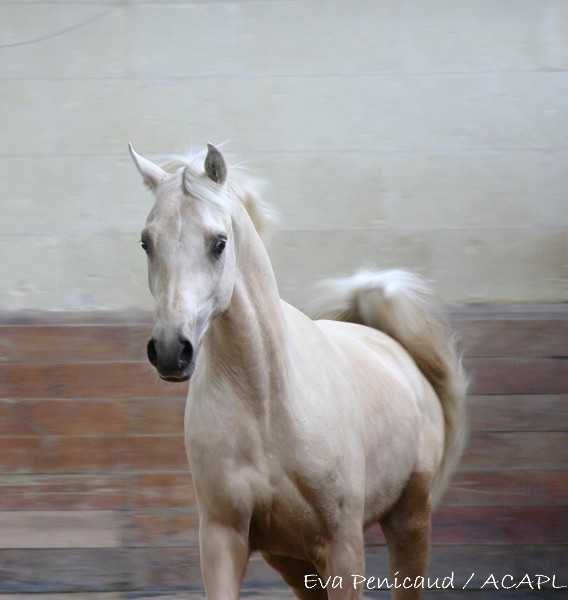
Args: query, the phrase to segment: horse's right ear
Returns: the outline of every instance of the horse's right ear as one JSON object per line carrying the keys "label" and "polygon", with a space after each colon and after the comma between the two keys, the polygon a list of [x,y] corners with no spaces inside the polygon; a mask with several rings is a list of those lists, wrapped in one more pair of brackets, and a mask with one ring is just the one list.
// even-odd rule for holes
{"label": "horse's right ear", "polygon": [[142,176],[145,184],[153,191],[167,176],[167,173],[161,168],[150,161],[139,155],[135,152],[131,144],[129,144],[129,151],[138,170]]}

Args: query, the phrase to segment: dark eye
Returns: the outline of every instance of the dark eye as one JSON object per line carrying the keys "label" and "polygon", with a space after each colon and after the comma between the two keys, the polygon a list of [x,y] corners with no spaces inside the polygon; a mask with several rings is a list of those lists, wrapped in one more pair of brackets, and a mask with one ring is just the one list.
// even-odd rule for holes
{"label": "dark eye", "polygon": [[212,252],[215,257],[220,257],[224,250],[226,246],[227,241],[226,238],[221,237],[216,239],[212,247]]}
{"label": "dark eye", "polygon": [[147,255],[149,252],[149,246],[148,242],[144,239],[142,239],[140,243],[142,248],[146,253]]}

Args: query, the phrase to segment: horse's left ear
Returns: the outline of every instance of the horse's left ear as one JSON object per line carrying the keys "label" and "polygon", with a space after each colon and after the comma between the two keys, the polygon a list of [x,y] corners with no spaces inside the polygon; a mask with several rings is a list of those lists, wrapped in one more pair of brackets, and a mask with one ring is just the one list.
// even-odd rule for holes
{"label": "horse's left ear", "polygon": [[225,161],[220,151],[216,147],[209,143],[207,144],[208,152],[205,161],[204,169],[206,173],[211,180],[221,185],[226,181],[227,175],[227,169]]}
{"label": "horse's left ear", "polygon": [[167,177],[167,173],[158,166],[136,153],[130,143],[129,146],[129,150],[131,155],[138,170],[142,176],[145,184],[152,190],[156,188]]}

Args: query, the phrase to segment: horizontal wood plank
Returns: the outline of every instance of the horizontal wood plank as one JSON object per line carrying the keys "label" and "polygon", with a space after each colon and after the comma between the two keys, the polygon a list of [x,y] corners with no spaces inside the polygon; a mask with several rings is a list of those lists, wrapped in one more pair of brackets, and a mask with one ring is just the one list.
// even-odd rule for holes
{"label": "horizontal wood plank", "polygon": [[469,395],[499,395],[564,394],[568,393],[568,361],[563,358],[465,358],[464,366],[470,378]]}
{"label": "horizontal wood plank", "polygon": [[18,363],[35,364],[130,361],[146,361],[146,345],[152,331],[149,326],[107,326],[93,325],[71,326],[50,326],[45,325],[33,327],[28,326],[0,327],[0,363]]}
{"label": "horizontal wood plank", "polygon": [[115,311],[111,310],[79,311],[38,311],[30,310],[11,312],[13,311],[0,311],[0,327],[36,327],[49,326],[53,327],[62,326],[90,326],[94,325],[110,327],[115,326],[152,326],[152,312],[147,310],[128,309]]}
{"label": "horizontal wood plank", "polygon": [[[77,401],[73,399],[0,399],[0,436],[13,437],[38,435],[47,436],[81,435],[176,434],[183,432],[185,398],[181,397],[96,399],[84,398]],[[469,396],[468,401],[468,413],[470,430],[478,431],[568,431],[568,394],[553,395],[533,395]]]}
{"label": "horizontal wood plank", "polygon": [[[174,397],[183,397],[187,394],[188,384],[168,384],[160,381],[148,363],[87,363],[79,366],[71,364],[46,365],[8,364],[0,365],[0,398],[143,398],[163,396]],[[499,395],[568,394],[568,360],[557,358],[535,359],[525,358],[473,358],[464,360],[465,368],[471,378],[469,393],[473,395]]]}
{"label": "horizontal wood plank", "polygon": [[[489,544],[493,545],[514,544],[568,544],[568,512],[564,506],[543,507],[527,506],[519,507],[503,506],[493,507],[443,507],[437,510],[433,519],[433,531],[432,542],[439,544]],[[198,546],[198,519],[196,511],[142,511],[125,513],[124,518],[122,545],[127,547],[148,546],[156,547],[185,546]],[[378,525],[373,525],[367,530],[365,538],[368,544],[382,544],[386,542]]]}
{"label": "horizontal wood plank", "polygon": [[[0,473],[86,473],[115,472],[133,470],[140,471],[181,470],[186,467],[184,436],[180,435],[147,435],[83,437],[79,436],[59,437],[28,437],[0,438],[0,455],[4,456],[0,464]],[[463,470],[482,469],[553,469],[560,470],[568,468],[568,432],[477,432],[472,435],[459,467]]]}
{"label": "horizontal wood plank", "polygon": [[0,513],[0,549],[22,548],[107,548],[119,546],[121,536],[122,518],[118,512],[114,511],[10,511]]}
{"label": "horizontal wood plank", "polygon": [[468,357],[537,357],[566,356],[568,352],[568,319],[549,319],[545,320],[500,320],[478,321],[459,321],[455,323],[455,327],[461,351]]}
{"label": "horizontal wood plank", "polygon": [[447,491],[442,501],[443,506],[561,506],[568,507],[568,470],[536,470],[490,469],[469,471],[463,469],[455,473],[452,477]]}
{"label": "horizontal wood plank", "polygon": [[183,435],[172,436],[149,435],[145,436],[68,437],[36,437],[0,438],[0,473],[106,473],[136,471],[159,471],[181,470],[187,468],[187,462]]}
{"label": "horizontal wood plank", "polygon": [[432,542],[442,544],[489,544],[493,545],[506,544],[568,544],[568,512],[565,507],[537,507],[533,506],[521,507],[505,506],[507,507],[443,507],[434,514]]}
{"label": "horizontal wood plank", "polygon": [[543,431],[568,431],[568,394],[549,395],[504,395],[470,396],[467,403],[469,426],[472,431]]}
{"label": "horizontal wood plank", "polygon": [[[161,548],[159,552],[152,548],[54,549],[20,550],[0,550],[0,593],[31,593],[41,591],[45,593],[135,591],[154,593],[158,590],[202,592],[198,553],[195,548]],[[460,592],[473,573],[468,591],[480,590],[490,576],[499,581],[507,574],[519,580],[527,573],[557,575],[556,585],[568,585],[565,568],[566,545],[485,545],[433,544],[428,572],[430,579],[452,577],[455,588],[452,593]],[[253,555],[243,585],[244,593],[261,592],[269,588],[285,589],[278,574],[267,566],[258,555]],[[366,556],[366,573],[370,576],[389,576],[387,551],[384,545],[369,547]],[[510,590],[504,598],[512,597]],[[553,585],[549,581],[546,590]]]}
{"label": "horizontal wood plank", "polygon": [[128,434],[133,426],[132,419],[127,402],[120,403],[104,400],[91,400],[87,399],[79,401],[65,400],[48,400],[9,399],[0,401],[0,436],[10,437],[33,436],[53,436],[72,435],[76,436]]}
{"label": "horizontal wood plank", "polygon": [[160,380],[149,363],[126,363],[87,363],[79,365],[69,364],[6,364],[0,365],[0,397],[7,398],[126,398],[187,397],[188,383],[167,383]]}
{"label": "horizontal wood plank", "polygon": [[[443,507],[436,511],[433,518],[432,544],[479,544],[496,545],[519,544],[561,544],[568,545],[568,512],[565,507]],[[384,544],[385,540],[379,525],[375,523],[366,532],[365,537],[367,544]]]}
{"label": "horizontal wood plank", "polygon": [[27,472],[19,474],[13,473],[0,475],[0,511],[17,510],[25,511],[44,510],[121,510],[133,508],[131,498],[134,488],[129,475],[88,474],[48,475],[35,475]]}
{"label": "horizontal wood plank", "polygon": [[[198,547],[198,517],[195,510],[175,511],[68,511],[13,511],[0,513],[0,548],[54,548],[155,547]],[[565,507],[519,507],[504,506],[500,507],[442,507],[434,515],[432,543],[437,544],[485,544],[492,545],[515,544],[559,544],[568,545],[568,512]],[[366,543],[371,545],[385,544],[379,525],[373,525],[365,532]]]}
{"label": "horizontal wood plank", "polygon": [[43,510],[47,511],[84,510],[116,510],[167,509],[172,510],[194,508],[196,504],[193,485],[186,462],[178,472],[135,473],[131,471],[113,474],[109,473],[32,474],[28,473],[21,474],[13,473],[0,475],[0,510]]}
{"label": "horizontal wood plank", "polygon": [[[556,585],[568,585],[568,576],[566,572],[566,553],[568,549],[565,545],[539,545],[433,544],[431,548],[428,575],[433,583],[436,578],[453,578],[453,598],[470,598],[468,592],[483,591],[490,594],[496,591],[494,586],[486,581],[493,579],[500,582],[506,575],[510,575],[518,582],[527,574],[547,574],[551,577],[556,574]],[[388,554],[384,544],[368,548],[366,555],[366,574],[383,577],[390,576],[388,565]],[[516,599],[519,590],[502,590],[504,596],[497,596],[499,600]],[[541,598],[542,591],[530,590],[534,597]],[[552,580],[542,586],[549,590],[552,586]],[[475,594],[474,599],[485,598],[484,594]],[[563,596],[558,596],[556,600],[560,600]]]}
{"label": "horizontal wood plank", "polygon": [[194,548],[176,548],[161,548],[159,552],[152,548],[41,549],[20,549],[0,550],[0,593],[35,593],[100,592],[144,590],[202,590],[198,551]]}
{"label": "horizontal wood plank", "polygon": [[143,547],[147,546],[156,548],[167,547],[199,547],[199,519],[195,506],[193,511],[145,511],[129,512],[123,516],[124,524],[122,536],[122,545],[126,547]]}
{"label": "horizontal wood plank", "polygon": [[[15,320],[13,324],[0,322],[0,363],[36,363],[112,361],[134,361],[145,360],[145,347],[152,330],[152,319],[150,314],[128,316],[96,314],[82,316],[78,315],[49,316],[49,320],[40,314],[35,318]],[[463,352],[470,357],[504,357],[523,356],[527,357],[566,356],[568,344],[568,311],[546,318],[520,319],[516,318],[468,319],[456,319],[453,324]]]}
{"label": "horizontal wood plank", "polygon": [[169,473],[161,471],[157,473],[142,473],[134,475],[131,483],[132,505],[139,509],[167,508],[174,509],[184,509],[196,507],[196,500],[194,488],[186,459],[179,472]]}
{"label": "horizontal wood plank", "polygon": [[462,470],[477,469],[521,469],[525,470],[546,469],[564,470],[568,468],[568,432],[516,432],[476,432],[472,434],[458,469]]}
{"label": "horizontal wood plank", "polygon": [[171,397],[132,399],[128,398],[98,399],[83,398],[77,401],[73,399],[0,399],[0,436],[14,437],[40,435],[45,436],[75,436],[147,434],[183,434],[185,403],[185,398]]}
{"label": "horizontal wood plank", "polygon": [[[164,397],[160,398],[122,399],[82,399],[78,402],[71,399],[0,399],[0,436],[13,437],[39,435],[79,435],[158,434],[178,434],[182,432],[185,407],[185,397]],[[469,428],[474,431],[568,431],[568,394],[553,395],[521,395],[469,396],[468,401]]]}

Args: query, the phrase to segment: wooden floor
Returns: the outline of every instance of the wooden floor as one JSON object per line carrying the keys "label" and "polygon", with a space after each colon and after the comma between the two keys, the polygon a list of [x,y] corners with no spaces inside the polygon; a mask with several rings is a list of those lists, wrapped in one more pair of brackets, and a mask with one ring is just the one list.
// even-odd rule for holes
{"label": "wooden floor", "polygon": [[[183,411],[187,386],[160,383],[143,355],[151,321],[147,314],[110,315],[76,315],[3,316],[0,320],[0,600],[52,600],[56,598],[102,600],[203,598],[197,548],[197,513],[183,445]],[[432,585],[447,585],[448,590],[434,589],[425,597],[498,599],[568,598],[568,580],[568,306],[456,310],[454,316],[471,380],[469,407],[472,434],[469,446],[443,504],[435,516],[430,576]],[[291,597],[277,575],[257,557],[252,558],[242,594],[260,599]],[[381,532],[376,527],[367,532],[367,576],[387,577],[387,557]],[[551,578],[545,587],[536,592],[537,575]],[[368,598],[387,598],[386,594],[370,589]],[[524,582],[522,589],[503,589]]]}

